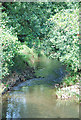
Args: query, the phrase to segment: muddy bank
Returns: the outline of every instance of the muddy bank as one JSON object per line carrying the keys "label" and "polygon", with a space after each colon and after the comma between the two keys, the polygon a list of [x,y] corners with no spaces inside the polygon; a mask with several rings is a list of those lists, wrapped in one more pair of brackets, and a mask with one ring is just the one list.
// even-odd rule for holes
{"label": "muddy bank", "polygon": [[34,69],[36,68],[32,67],[26,65],[23,71],[23,65],[22,67],[21,65],[22,69],[18,70],[20,69],[16,67],[18,66],[13,67],[15,68],[14,71],[16,72],[14,72],[10,75],[2,80],[3,81],[2,88],[2,94],[3,94],[7,91],[12,89],[13,86],[17,86],[19,83],[23,82],[32,78],[37,78],[35,77],[41,78],[45,78],[44,80],[48,82],[48,83],[52,82],[54,86],[55,82],[57,83],[61,81],[65,74],[64,66],[63,66],[56,60],[50,60],[45,57],[42,57],[38,63],[37,66],[38,64],[38,68]]}
{"label": "muddy bank", "polygon": [[[40,82],[41,81],[43,85],[45,83],[46,85],[46,82],[49,86],[51,83],[54,89],[57,88],[56,91],[56,98],[58,99],[65,100],[75,98],[73,99],[78,99],[79,97],[79,83],[78,83],[74,85],[68,86],[68,87],[61,84],[61,80],[62,82],[65,75],[66,75],[65,68],[61,66],[60,67],[58,63],[59,68],[58,66],[56,70],[55,67],[55,63],[54,66],[52,63],[51,68],[49,64],[49,66],[44,66],[47,68],[43,70],[43,68],[38,70],[38,73],[41,73],[37,75],[39,76],[38,77],[41,79],[37,79],[36,82],[36,84],[39,84]],[[19,87],[21,82],[22,86],[26,83],[26,81],[31,79],[34,78],[34,79],[37,78],[35,72],[36,72],[34,68],[29,68],[31,67],[27,66],[26,69],[21,72],[16,72],[18,71],[13,72],[11,75],[3,79],[4,83],[4,85],[2,82],[2,90],[0,90],[2,94],[2,96],[5,92],[10,91],[14,88],[12,87],[19,85]],[[45,75],[48,74],[48,76],[47,77],[43,76]],[[45,78],[42,81],[41,80],[43,78]],[[23,81],[23,85],[22,83]],[[38,83],[37,81],[38,80]]]}
{"label": "muddy bank", "polygon": [[20,73],[15,71],[8,76],[3,79],[2,81],[4,81],[4,83],[2,82],[0,86],[0,89],[1,93],[0,94],[2,94],[2,95],[6,93],[6,92],[11,90],[12,88],[13,87],[29,79],[36,77],[34,73],[35,73],[33,68],[30,68],[29,65],[26,69],[25,71],[24,69],[24,71]]}

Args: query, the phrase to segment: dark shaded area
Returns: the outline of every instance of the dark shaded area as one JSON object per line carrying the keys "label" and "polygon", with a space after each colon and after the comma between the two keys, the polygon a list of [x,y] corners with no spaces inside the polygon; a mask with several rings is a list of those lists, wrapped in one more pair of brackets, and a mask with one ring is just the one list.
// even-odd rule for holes
{"label": "dark shaded area", "polygon": [[17,36],[19,41],[22,43],[23,42],[25,42],[25,40],[24,40],[27,35],[23,34],[22,36],[22,34],[20,35],[18,34]]}

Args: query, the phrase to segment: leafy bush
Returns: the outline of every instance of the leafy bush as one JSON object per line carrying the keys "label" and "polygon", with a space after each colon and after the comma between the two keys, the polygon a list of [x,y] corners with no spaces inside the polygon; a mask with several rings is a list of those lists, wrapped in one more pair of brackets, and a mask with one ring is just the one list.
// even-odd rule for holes
{"label": "leafy bush", "polygon": [[63,81],[62,84],[65,85],[70,86],[68,85],[73,85],[78,82],[79,82],[79,75],[77,74],[73,74],[75,75],[70,76],[72,75],[68,76],[70,75],[65,76]]}
{"label": "leafy bush", "polygon": [[25,45],[22,45],[21,48],[22,49],[18,52],[21,57],[22,57],[23,61],[27,62],[30,67],[36,67],[36,62],[38,62],[38,54],[34,52],[36,51],[32,48],[33,49],[31,49]]}
{"label": "leafy bush", "polygon": [[[13,27],[9,28],[6,24],[9,22],[9,18],[5,12],[0,11],[1,15],[0,13],[1,17],[1,21],[0,19],[1,24],[0,29],[0,33],[1,47],[2,52],[1,50],[2,53],[1,56],[2,70],[2,76],[3,78],[8,75],[9,75],[10,71],[11,73],[11,68],[12,68],[14,64],[13,59],[18,52],[18,51],[20,48],[19,49],[20,43],[17,38],[16,33],[12,34]],[[2,5],[1,9],[3,10],[4,8]]]}
{"label": "leafy bush", "polygon": [[72,3],[62,2],[4,2],[3,4],[2,2],[3,8],[3,12],[5,11],[7,13],[7,17],[3,17],[6,19],[9,18],[7,24],[9,28],[13,27],[14,29],[13,31],[17,32],[18,38],[21,42],[26,42],[27,46],[31,48],[33,45],[33,43],[36,49],[37,47],[40,43],[40,42],[42,43],[44,39],[47,35],[49,31],[49,26],[46,25],[48,24],[45,24],[49,17],[50,19],[51,15],[54,15],[60,11],[60,10],[65,9],[71,8],[72,10],[73,6],[74,8],[76,4],[71,2]]}
{"label": "leafy bush", "polygon": [[[67,63],[67,70],[74,70],[72,71],[77,72],[79,68],[79,42],[77,34],[79,34],[79,21],[78,23],[79,15],[79,11],[77,7],[74,11],[74,9],[63,10],[51,17],[48,21],[48,22],[50,25],[51,29],[48,36],[49,38],[48,42],[47,40],[48,52],[50,52],[50,57],[53,58],[59,58],[60,60],[61,61],[65,63],[66,65]],[[52,49],[49,49],[50,48]]]}
{"label": "leafy bush", "polygon": [[[12,65],[13,67],[13,59],[15,55],[18,51],[19,47],[19,43],[17,39],[18,36],[18,38],[21,42],[24,41],[24,44],[28,46],[29,47],[23,46],[23,49],[17,54],[20,54],[20,59],[22,55],[22,57],[24,61],[28,61],[29,65],[30,64],[34,62],[34,60],[33,56],[36,57],[35,59],[37,59],[37,55],[32,55],[34,54],[33,52],[29,54],[28,51],[31,51],[28,47],[32,48],[33,46],[38,52],[39,55],[41,52],[42,51],[52,58],[57,58],[59,59],[66,64],[67,64],[67,68],[68,70],[72,70],[76,72],[79,68],[79,43],[77,34],[79,34],[79,25],[78,20],[79,12],[77,8],[78,3],[68,3],[64,2],[60,3],[54,2],[48,3],[50,2],[45,3],[41,2],[37,3],[21,2],[14,2],[16,3],[11,2],[7,3],[8,2],[4,2],[3,4],[2,2],[2,13],[3,11],[2,19],[3,21],[1,31],[2,31],[1,35],[3,52],[3,62],[2,60],[3,66],[3,76],[6,76],[4,75],[9,74],[9,69]],[[17,38],[13,33],[17,32]],[[8,26],[8,30],[7,27],[4,26]]]}
{"label": "leafy bush", "polygon": [[[1,32],[2,30],[1,34],[2,48],[3,51],[2,56],[2,75],[3,77],[7,75],[9,75],[10,69],[10,67],[14,66],[13,65],[13,59],[14,57],[17,53],[19,49],[19,43],[16,36],[12,35],[12,33],[10,33],[10,31],[8,29],[6,30],[2,28],[0,28]],[[5,29],[5,26],[4,27]]]}

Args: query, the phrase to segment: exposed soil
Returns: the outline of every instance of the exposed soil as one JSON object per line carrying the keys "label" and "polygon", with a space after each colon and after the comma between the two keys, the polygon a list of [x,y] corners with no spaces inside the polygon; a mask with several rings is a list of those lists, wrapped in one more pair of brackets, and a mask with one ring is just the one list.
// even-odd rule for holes
{"label": "exposed soil", "polygon": [[2,95],[6,93],[4,92],[6,92],[12,89],[12,87],[19,84],[20,83],[32,78],[36,77],[34,73],[35,73],[33,68],[30,68],[29,66],[25,69],[27,70],[22,71],[24,72],[19,73],[15,71],[8,76],[3,79],[2,81],[4,81],[4,83],[1,83],[0,92],[1,90]]}
{"label": "exposed soil", "polygon": [[[2,94],[2,95],[6,93],[8,91],[12,90],[12,86],[13,87],[17,85],[22,82],[23,82],[32,78],[36,78],[35,74],[33,73],[35,73],[34,69],[29,67],[28,65],[25,71],[24,69],[24,71],[19,73],[15,71],[16,72],[10,73],[12,74],[3,79],[4,83],[7,83],[5,84],[1,83],[0,88],[0,94]],[[76,85],[73,85],[66,87],[63,86],[58,84],[55,84],[55,88],[57,88],[56,95],[56,97],[57,99],[66,100],[70,99],[79,100],[79,94],[81,90],[81,88],[79,84],[80,83],[76,83]]]}

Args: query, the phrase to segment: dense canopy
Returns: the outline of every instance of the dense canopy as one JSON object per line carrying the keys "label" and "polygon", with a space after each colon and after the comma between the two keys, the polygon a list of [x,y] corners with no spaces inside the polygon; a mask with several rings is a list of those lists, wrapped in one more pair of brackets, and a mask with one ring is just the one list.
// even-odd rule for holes
{"label": "dense canopy", "polygon": [[[3,67],[3,76],[5,76],[9,74],[11,66],[14,66],[14,57],[20,54],[18,50],[23,49],[22,46],[23,44],[28,47],[34,50],[38,55],[38,57],[42,53],[48,57],[54,59],[56,58],[57,59],[63,63],[66,64],[68,72],[69,71],[78,72],[79,68],[79,43],[78,39],[79,29],[79,3],[77,2],[3,2],[2,5],[2,23],[0,28],[2,31],[1,35],[3,54],[2,58],[3,57],[2,61]],[[25,57],[22,59],[27,62],[29,62],[25,58],[24,60]],[[26,57],[26,52],[25,55]]]}

